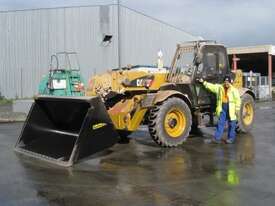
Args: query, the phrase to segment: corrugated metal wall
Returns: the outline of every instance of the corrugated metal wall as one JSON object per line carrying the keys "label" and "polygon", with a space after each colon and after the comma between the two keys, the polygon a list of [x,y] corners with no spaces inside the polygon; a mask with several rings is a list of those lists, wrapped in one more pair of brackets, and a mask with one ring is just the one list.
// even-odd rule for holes
{"label": "corrugated metal wall", "polygon": [[181,42],[195,40],[197,38],[181,30],[139,13],[133,10],[129,9],[125,7],[121,7],[120,13],[121,18],[121,22],[122,56],[122,65],[133,64],[133,65],[138,64],[156,64],[157,60],[157,52],[161,49],[163,53],[164,62],[165,66],[169,66],[173,56],[176,48],[176,44]]}
{"label": "corrugated metal wall", "polygon": [[[63,51],[74,51],[78,52],[82,72],[86,79],[92,74],[102,72],[107,69],[113,68],[118,66],[117,29],[117,6],[113,5],[107,6],[96,6],[31,10],[3,12],[0,13],[0,90],[1,94],[8,98],[21,97],[30,97],[37,93],[38,84],[41,79],[42,75],[47,73],[49,64],[50,55],[56,52]],[[168,66],[174,52],[176,43],[188,40],[196,39],[194,37],[170,26],[136,12],[122,6],[120,10],[121,30],[121,65],[134,64],[154,64],[156,60],[157,50],[162,49],[165,58],[165,62]],[[107,46],[102,45],[103,34],[109,34],[113,35],[112,43]]]}

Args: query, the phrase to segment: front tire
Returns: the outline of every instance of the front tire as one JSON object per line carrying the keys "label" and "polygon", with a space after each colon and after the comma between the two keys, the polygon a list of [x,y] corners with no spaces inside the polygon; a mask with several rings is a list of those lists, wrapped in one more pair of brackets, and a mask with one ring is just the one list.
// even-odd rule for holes
{"label": "front tire", "polygon": [[248,94],[245,94],[241,97],[242,101],[240,111],[240,113],[238,119],[236,130],[239,133],[244,132],[242,133],[246,133],[248,132],[252,129],[254,121],[255,111],[255,104],[254,99],[252,96]]}
{"label": "front tire", "polygon": [[148,125],[150,134],[153,140],[158,144],[165,147],[175,147],[185,142],[190,133],[192,122],[192,117],[190,109],[186,103],[180,98],[173,97],[166,100],[159,105],[155,106],[150,112],[149,119],[149,123]]}

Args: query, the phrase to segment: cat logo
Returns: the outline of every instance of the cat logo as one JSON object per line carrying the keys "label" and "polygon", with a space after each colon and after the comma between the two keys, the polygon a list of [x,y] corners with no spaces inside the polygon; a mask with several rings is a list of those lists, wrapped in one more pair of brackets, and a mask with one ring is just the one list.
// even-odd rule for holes
{"label": "cat logo", "polygon": [[103,127],[107,125],[106,123],[100,123],[92,125],[92,129],[95,130]]}
{"label": "cat logo", "polygon": [[143,86],[144,86],[145,80],[146,79],[137,79],[136,82],[136,86],[140,87]]}

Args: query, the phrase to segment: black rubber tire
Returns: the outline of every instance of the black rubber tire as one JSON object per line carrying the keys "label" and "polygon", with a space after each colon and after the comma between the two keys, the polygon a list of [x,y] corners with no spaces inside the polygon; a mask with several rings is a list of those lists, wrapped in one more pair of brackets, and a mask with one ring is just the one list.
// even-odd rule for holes
{"label": "black rubber tire", "polygon": [[[249,94],[244,94],[241,98],[242,101],[241,102],[240,114],[238,118],[236,129],[236,132],[239,133],[247,133],[252,129],[255,117],[255,102],[253,97]],[[250,102],[253,108],[253,119],[251,123],[252,124],[247,125],[244,123],[243,118],[241,118],[243,113],[244,107],[245,104],[249,103]]]}
{"label": "black rubber tire", "polygon": [[[149,132],[153,140],[158,144],[164,147],[175,147],[182,144],[184,142],[185,142],[190,133],[192,122],[192,117],[190,109],[186,103],[181,99],[176,97],[173,97],[166,100],[160,104],[151,109],[149,116],[149,125],[148,123]],[[174,138],[168,135],[166,131],[165,132],[164,123],[165,117],[168,111],[174,107],[175,107],[179,109],[185,114],[186,120],[186,126],[181,136],[176,138]]]}

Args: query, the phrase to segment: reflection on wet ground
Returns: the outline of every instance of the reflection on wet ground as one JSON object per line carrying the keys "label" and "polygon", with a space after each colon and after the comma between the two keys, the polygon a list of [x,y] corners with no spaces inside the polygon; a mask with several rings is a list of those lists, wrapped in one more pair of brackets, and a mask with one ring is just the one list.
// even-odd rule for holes
{"label": "reflection on wet ground", "polygon": [[275,199],[275,173],[274,169],[275,145],[275,109],[271,103],[267,103],[257,110],[257,117],[254,128],[251,134],[242,134],[235,145],[208,145],[203,143],[203,139],[212,135],[214,129],[204,129],[201,135],[195,135],[189,139],[184,146],[173,149],[160,148],[152,142],[147,131],[143,128],[130,136],[132,139],[129,144],[119,144],[78,164],[73,168],[66,169],[29,158],[17,155],[13,152],[12,148],[19,134],[22,124],[0,124],[0,162],[1,166],[0,179],[0,197],[1,205],[151,205],[258,205],[262,204],[269,205],[274,205]]}

